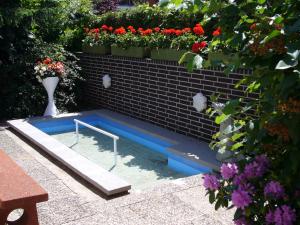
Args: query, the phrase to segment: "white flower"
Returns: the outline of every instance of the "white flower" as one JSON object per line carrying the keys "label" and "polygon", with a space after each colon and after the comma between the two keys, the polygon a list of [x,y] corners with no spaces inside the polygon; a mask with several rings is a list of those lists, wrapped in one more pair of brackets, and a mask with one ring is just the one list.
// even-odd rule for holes
{"label": "white flower", "polygon": [[42,71],[46,71],[48,69],[44,66],[42,66],[41,69]]}

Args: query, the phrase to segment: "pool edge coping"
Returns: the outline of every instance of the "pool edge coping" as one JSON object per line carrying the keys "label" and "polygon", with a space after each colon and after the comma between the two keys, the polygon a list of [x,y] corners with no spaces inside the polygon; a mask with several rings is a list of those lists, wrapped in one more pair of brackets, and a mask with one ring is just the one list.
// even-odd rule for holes
{"label": "pool edge coping", "polygon": [[[77,153],[72,150],[66,146],[40,130],[29,123],[27,119],[19,119],[15,120],[8,120],[7,122],[11,127],[38,146],[47,153],[56,159],[61,162],[74,172],[100,190],[108,196],[129,191],[131,189],[131,185],[128,182],[106,170]],[[96,173],[91,171],[98,171]]]}

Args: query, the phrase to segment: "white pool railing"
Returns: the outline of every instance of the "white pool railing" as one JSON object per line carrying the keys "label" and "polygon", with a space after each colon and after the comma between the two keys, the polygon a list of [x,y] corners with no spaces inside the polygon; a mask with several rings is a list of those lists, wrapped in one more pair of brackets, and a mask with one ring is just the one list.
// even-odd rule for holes
{"label": "white pool railing", "polygon": [[82,124],[81,125],[86,127],[90,129],[105,135],[110,137],[113,138],[114,146],[114,165],[112,166],[116,166],[117,164],[117,153],[118,155],[117,146],[117,140],[119,140],[119,136],[112,134],[106,131],[105,131],[93,126],[79,120],[75,119],[74,120],[76,128],[76,145],[79,141],[79,128],[78,124]]}

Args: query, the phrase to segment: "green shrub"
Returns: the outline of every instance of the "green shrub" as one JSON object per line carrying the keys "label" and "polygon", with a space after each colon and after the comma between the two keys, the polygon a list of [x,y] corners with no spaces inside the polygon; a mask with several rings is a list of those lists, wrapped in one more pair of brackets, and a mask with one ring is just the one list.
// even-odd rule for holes
{"label": "green shrub", "polygon": [[[263,224],[278,225],[286,225],[299,224],[300,200],[300,137],[299,133],[300,125],[300,47],[300,41],[299,37],[300,29],[300,2],[293,0],[269,0],[252,1],[244,0],[234,1],[212,0],[198,2],[190,7],[191,11],[200,11],[206,14],[203,18],[214,18],[207,20],[216,28],[207,41],[204,52],[220,54],[218,59],[206,58],[202,51],[195,51],[200,54],[186,53],[181,60],[188,56],[191,59],[187,65],[193,65],[198,69],[209,66],[223,66],[226,74],[233,72],[240,68],[252,69],[252,74],[245,77],[235,86],[244,89],[247,96],[253,96],[253,100],[237,99],[231,99],[226,102],[223,110],[208,109],[211,115],[218,113],[215,120],[217,124],[228,124],[225,130],[216,134],[210,147],[220,150],[228,150],[232,152],[231,163],[224,163],[216,174],[204,175],[204,185],[209,196],[209,202],[215,205],[216,210],[222,207],[235,209],[234,222],[238,225],[259,225]],[[175,4],[182,2],[177,0],[170,0]],[[212,101],[218,101],[217,97],[212,96]],[[231,123],[227,123],[229,118],[233,119]]]}
{"label": "green shrub", "polygon": [[202,13],[191,13],[185,10],[167,9],[163,9],[158,6],[151,7],[144,4],[133,8],[112,12],[107,13],[100,16],[94,21],[90,24],[88,24],[91,28],[101,26],[105,24],[109,26],[118,27],[121,25],[125,27],[132,26],[137,28],[141,27],[146,28],[152,28],[156,27],[167,28],[171,27],[180,29],[186,27],[192,27],[197,23],[202,20]]}
{"label": "green shrub", "polygon": [[71,50],[73,45],[80,46],[83,35],[75,36],[76,32],[82,32],[83,21],[90,19],[89,8],[89,1],[85,0],[68,1],[40,0],[24,0],[20,1],[5,1],[0,3],[0,71],[1,76],[0,83],[1,88],[0,93],[0,103],[1,107],[0,114],[0,118],[5,118],[22,117],[42,114],[47,103],[47,95],[43,87],[35,77],[33,68],[37,59],[43,56],[47,56],[51,53],[61,55],[63,62],[71,68],[69,76],[60,82],[56,93],[57,97],[56,99],[58,107],[63,110],[75,110],[77,103],[76,99],[80,97],[80,85],[76,85],[80,80],[79,73],[79,68],[76,62],[76,57],[64,49],[61,44]]}

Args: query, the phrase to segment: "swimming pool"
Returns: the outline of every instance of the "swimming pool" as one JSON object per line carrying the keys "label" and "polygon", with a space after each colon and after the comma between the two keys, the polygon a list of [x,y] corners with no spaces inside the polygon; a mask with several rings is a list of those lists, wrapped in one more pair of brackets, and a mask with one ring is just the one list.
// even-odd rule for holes
{"label": "swimming pool", "polygon": [[[209,172],[218,166],[215,159],[215,155],[209,148],[207,144],[147,123],[107,110],[96,110],[81,113],[61,115],[61,116],[54,118],[43,117],[8,121],[9,124],[20,133],[58,160],[92,184],[108,195],[114,194],[129,190],[132,185],[134,189],[142,189],[164,181],[168,181],[187,176]],[[79,126],[79,138],[77,143],[74,119],[100,129],[120,137],[117,144],[118,148],[117,161],[116,167],[114,161],[113,140],[109,137],[80,125]]]}
{"label": "swimming pool", "polygon": [[114,153],[113,150],[113,142],[111,138],[79,125],[79,142],[75,143],[76,136],[74,118],[68,118],[57,121],[42,121],[32,122],[31,124],[43,131],[81,155],[114,174],[129,182],[136,189],[142,189],[164,181],[172,180],[209,171],[209,169],[195,164],[193,167],[193,162],[181,160],[166,149],[174,144],[169,142],[139,131],[98,115],[90,115],[76,118],[88,124],[120,136],[118,143],[118,158],[116,167],[113,166]]}

